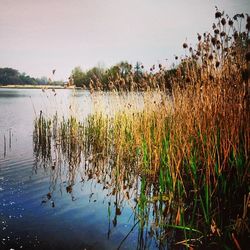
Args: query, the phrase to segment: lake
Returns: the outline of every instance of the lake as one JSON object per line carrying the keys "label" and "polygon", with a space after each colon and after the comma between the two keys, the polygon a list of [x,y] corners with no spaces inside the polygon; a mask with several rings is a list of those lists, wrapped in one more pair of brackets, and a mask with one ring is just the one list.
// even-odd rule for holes
{"label": "lake", "polygon": [[[52,153],[49,160],[41,159],[35,145],[33,136],[34,128],[34,119],[42,112],[44,116],[51,116],[57,112],[58,116],[73,116],[84,119],[89,114],[99,110],[109,115],[118,110],[123,109],[130,105],[131,99],[135,104],[134,111],[143,110],[143,94],[131,94],[121,97],[116,94],[107,94],[97,93],[93,95],[86,91],[80,90],[75,91],[64,89],[55,91],[35,89],[0,89],[0,249],[133,249],[159,249],[159,243],[152,233],[152,226],[149,222],[146,227],[139,224],[136,208],[136,199],[141,179],[135,175],[132,183],[118,192],[113,184],[109,183],[109,169],[100,169],[96,166],[90,164],[86,165],[86,161],[80,162],[77,167],[69,171],[69,165],[67,161],[61,160],[59,164],[56,153]],[[57,160],[57,169],[53,164]]]}

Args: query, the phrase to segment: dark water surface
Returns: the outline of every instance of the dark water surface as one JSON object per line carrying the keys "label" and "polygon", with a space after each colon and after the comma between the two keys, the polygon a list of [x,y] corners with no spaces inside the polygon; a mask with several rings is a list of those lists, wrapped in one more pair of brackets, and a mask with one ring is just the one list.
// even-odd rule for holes
{"label": "dark water surface", "polygon": [[[138,221],[134,213],[135,202],[132,196],[136,194],[126,192],[130,197],[126,200],[124,195],[118,193],[112,194],[113,187],[105,187],[105,181],[99,182],[96,178],[92,178],[84,165],[80,165],[73,175],[67,171],[68,167],[63,162],[57,171],[53,170],[53,163],[42,164],[35,154],[33,139],[34,119],[41,109],[46,116],[56,111],[62,115],[76,115],[86,116],[94,110],[93,101],[88,92],[80,91],[75,93],[71,90],[56,90],[56,94],[51,90],[36,90],[0,89],[0,249],[117,249],[120,245],[120,249],[136,249],[140,248],[151,249],[159,248],[154,240],[148,237],[149,233],[140,230]],[[74,187],[69,186],[69,182],[74,177]]]}

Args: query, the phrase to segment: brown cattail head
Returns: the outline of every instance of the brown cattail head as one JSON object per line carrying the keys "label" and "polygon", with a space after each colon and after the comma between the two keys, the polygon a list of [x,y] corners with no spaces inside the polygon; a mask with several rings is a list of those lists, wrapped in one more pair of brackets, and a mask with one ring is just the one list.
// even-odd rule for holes
{"label": "brown cattail head", "polygon": [[191,81],[190,77],[187,77],[186,80],[187,83],[190,83]]}
{"label": "brown cattail head", "polygon": [[219,29],[215,29],[214,32],[215,34],[219,34],[220,30],[219,32]]}
{"label": "brown cattail head", "polygon": [[238,36],[238,32],[236,30],[233,35],[234,39],[237,40]]}
{"label": "brown cattail head", "polygon": [[187,43],[183,43],[183,47],[185,50],[188,46]]}
{"label": "brown cattail head", "polygon": [[214,47],[216,43],[216,41],[217,41],[215,37],[214,36],[211,40],[211,41],[213,45]]}
{"label": "brown cattail head", "polygon": [[245,56],[246,61],[249,62],[250,62],[250,52],[247,52]]}
{"label": "brown cattail head", "polygon": [[218,61],[216,61],[216,68],[218,68],[220,64],[220,62]]}
{"label": "brown cattail head", "polygon": [[223,30],[220,34],[221,38],[222,37],[226,36],[226,34]]}
{"label": "brown cattail head", "polygon": [[226,24],[226,19],[224,18],[222,18],[221,23],[223,26]]}
{"label": "brown cattail head", "polygon": [[178,56],[175,56],[175,60],[178,60]]}
{"label": "brown cattail head", "polygon": [[209,75],[209,80],[212,81],[214,80],[214,78],[212,74]]}
{"label": "brown cattail head", "polygon": [[250,16],[248,14],[247,19],[247,23],[250,24]]}
{"label": "brown cattail head", "polygon": [[198,41],[200,41],[202,37],[200,36],[202,35],[198,34]]}
{"label": "brown cattail head", "polygon": [[162,64],[157,65],[159,66],[159,70],[160,69],[162,68]]}
{"label": "brown cattail head", "polygon": [[215,13],[215,18],[220,18],[222,15],[222,13],[218,11]]}
{"label": "brown cattail head", "polygon": [[248,81],[249,77],[249,73],[247,69],[243,70],[242,71],[242,78],[244,81]]}
{"label": "brown cattail head", "polygon": [[208,58],[208,59],[212,61],[213,59],[213,55],[211,53]]}
{"label": "brown cattail head", "polygon": [[250,23],[247,23],[246,26],[246,30],[250,31]]}
{"label": "brown cattail head", "polygon": [[233,21],[230,19],[228,22],[229,26],[233,26]]}

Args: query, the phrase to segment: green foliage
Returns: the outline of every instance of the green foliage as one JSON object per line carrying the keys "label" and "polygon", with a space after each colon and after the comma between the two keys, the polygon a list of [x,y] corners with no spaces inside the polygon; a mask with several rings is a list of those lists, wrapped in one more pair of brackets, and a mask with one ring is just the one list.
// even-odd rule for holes
{"label": "green foliage", "polygon": [[42,79],[30,77],[29,75],[26,75],[26,73],[20,73],[18,70],[10,68],[0,68],[0,85],[14,85],[25,84],[29,85],[40,84],[46,84],[48,83],[48,79],[45,77],[40,78]]}

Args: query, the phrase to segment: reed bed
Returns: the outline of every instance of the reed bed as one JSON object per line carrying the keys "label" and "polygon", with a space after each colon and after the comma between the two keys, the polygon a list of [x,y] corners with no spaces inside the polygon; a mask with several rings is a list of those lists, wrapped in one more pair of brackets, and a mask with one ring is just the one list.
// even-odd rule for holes
{"label": "reed bed", "polygon": [[[143,240],[148,234],[157,239],[159,247],[167,245],[177,248],[183,246],[190,248],[204,246],[208,248],[220,247],[241,249],[249,245],[249,214],[250,200],[249,185],[250,175],[249,168],[250,142],[249,81],[250,63],[249,40],[250,18],[240,14],[231,19],[217,10],[215,15],[216,23],[213,27],[213,34],[207,33],[198,36],[198,46],[194,49],[183,43],[187,54],[171,77],[171,93],[161,92],[161,101],[152,103],[150,100],[144,99],[144,109],[139,111],[134,110],[132,101],[125,111],[117,112],[110,116],[101,112],[95,112],[82,121],[72,117],[65,119],[56,116],[52,119],[44,119],[42,112],[36,120],[34,133],[35,151],[41,159],[50,157],[51,142],[63,155],[71,173],[84,162],[88,177],[94,178],[110,191],[111,195],[121,195],[121,200],[134,198],[133,210],[139,222],[138,246],[143,248]],[[74,173],[69,180],[69,186],[74,187]],[[119,215],[121,203],[117,203],[115,215]],[[245,21],[246,29],[241,30]]]}

